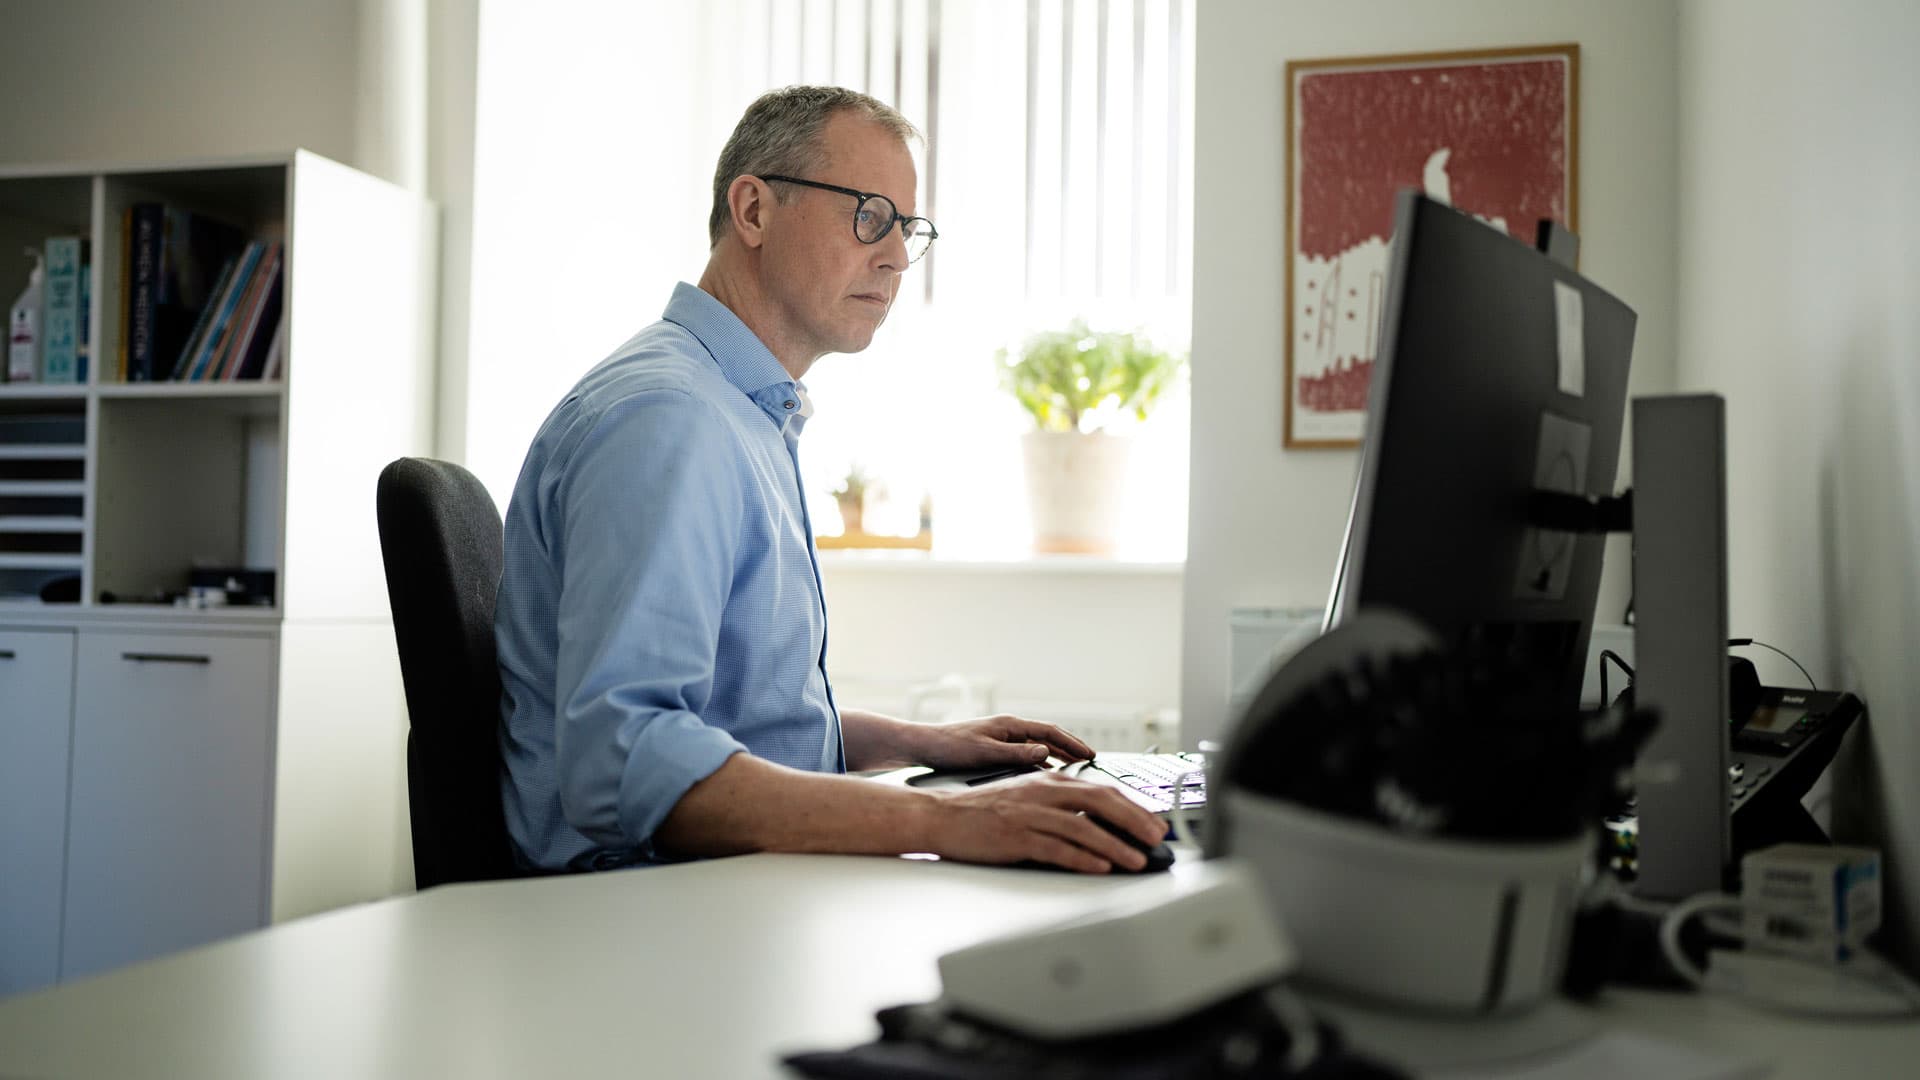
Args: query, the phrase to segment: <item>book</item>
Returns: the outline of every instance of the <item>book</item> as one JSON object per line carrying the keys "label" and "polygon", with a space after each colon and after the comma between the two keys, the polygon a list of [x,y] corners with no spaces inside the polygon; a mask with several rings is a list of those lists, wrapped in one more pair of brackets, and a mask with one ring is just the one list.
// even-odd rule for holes
{"label": "book", "polygon": [[269,242],[245,286],[231,320],[231,332],[227,334],[219,353],[210,363],[206,377],[211,380],[230,380],[247,343],[247,335],[257,322],[269,280],[277,264],[279,244]]}
{"label": "book", "polygon": [[43,325],[42,380],[47,383],[70,384],[76,382],[80,333],[79,321],[83,316],[80,300],[81,240],[78,236],[49,237],[45,246],[45,312]]}
{"label": "book", "polygon": [[88,381],[91,346],[92,265],[84,260],[85,255],[83,250],[83,261],[80,270],[79,311],[79,341],[76,353],[76,382],[84,384]]}
{"label": "book", "polygon": [[234,345],[227,355],[227,363],[221,366],[221,379],[255,379],[259,373],[247,374],[248,360],[257,368],[267,352],[267,338],[273,337],[273,326],[280,317],[280,244],[271,244],[267,250],[267,257],[253,277],[260,284],[246,308],[246,319],[240,323],[240,332],[234,335]]}
{"label": "book", "polygon": [[[185,378],[192,359],[205,339],[206,332],[217,304],[213,301],[203,304],[187,340],[176,359],[168,377],[176,382]],[[237,260],[230,257],[223,264],[209,295],[216,299],[222,295],[237,265]]]}
{"label": "book", "polygon": [[248,244],[221,296],[212,301],[215,307],[203,341],[196,351],[185,378],[190,381],[206,380],[211,362],[218,356],[233,328],[233,314],[245,289],[253,274],[265,246],[263,242],[255,241]]}
{"label": "book", "polygon": [[270,271],[271,275],[263,301],[248,335],[249,340],[242,346],[241,358],[230,378],[254,380],[262,378],[267,355],[273,341],[277,337],[282,320],[284,274],[279,264],[279,252]]}
{"label": "book", "polygon": [[242,333],[249,306],[258,287],[260,274],[268,255],[268,243],[261,241],[251,245],[251,258],[244,261],[238,273],[244,272],[244,277],[236,278],[217,318],[213,331],[218,336],[210,341],[208,357],[197,378],[204,380],[218,379],[231,354],[238,335]]}
{"label": "book", "polygon": [[165,379],[178,367],[178,359],[210,301],[216,296],[219,272],[244,246],[244,233],[239,227],[206,215],[167,206],[164,211],[164,225],[154,312],[155,367],[152,378]]}
{"label": "book", "polygon": [[115,344],[115,359],[114,380],[122,382],[127,381],[128,371],[128,342],[131,327],[126,317],[131,296],[132,212],[132,207],[122,208],[120,233],[119,284],[118,297],[121,303],[118,313],[123,317]]}
{"label": "book", "polygon": [[282,378],[285,367],[287,324],[283,317],[277,325],[263,361],[258,378],[264,381],[270,381]]}
{"label": "book", "polygon": [[130,208],[130,290],[127,296],[127,380],[134,382],[150,381],[154,378],[156,317],[155,305],[159,279],[164,210],[160,203],[134,203]]}

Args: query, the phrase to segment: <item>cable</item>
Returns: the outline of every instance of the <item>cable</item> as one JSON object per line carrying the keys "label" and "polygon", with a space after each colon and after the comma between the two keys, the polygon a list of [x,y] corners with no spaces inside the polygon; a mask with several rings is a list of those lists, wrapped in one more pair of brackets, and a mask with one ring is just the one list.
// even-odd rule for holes
{"label": "cable", "polygon": [[1610,660],[1622,670],[1631,681],[1634,675],[1634,670],[1617,654],[1610,650],[1602,649],[1599,655],[1599,666],[1601,707],[1608,707],[1611,703],[1607,683],[1607,661]]}
{"label": "cable", "polygon": [[1685,924],[1697,914],[1712,910],[1730,910],[1735,913],[1742,910],[1739,898],[1717,893],[1702,893],[1675,904],[1662,919],[1659,929],[1659,940],[1663,954],[1672,968],[1686,981],[1697,988],[1705,988],[1706,980],[1705,972],[1695,965],[1680,946],[1680,933]]}
{"label": "cable", "polygon": [[[1601,702],[1602,706],[1609,704],[1607,672],[1607,661],[1611,661],[1621,669],[1630,680],[1634,677],[1634,669],[1612,650],[1603,650],[1599,654],[1599,667]],[[1728,642],[1728,647],[1760,646],[1781,655],[1797,668],[1811,689],[1818,690],[1818,685],[1804,666],[1799,663],[1792,655],[1768,643],[1750,638],[1731,638]]]}
{"label": "cable", "polygon": [[1764,642],[1756,642],[1751,638],[1729,638],[1725,645],[1729,648],[1740,648],[1740,646],[1760,646],[1765,650],[1773,650],[1788,658],[1788,663],[1801,669],[1801,678],[1807,679],[1807,685],[1817,691],[1821,685],[1814,681],[1805,668],[1785,650],[1774,650],[1774,646],[1769,646]]}
{"label": "cable", "polygon": [[1199,788],[1205,784],[1205,771],[1198,769],[1179,773],[1174,786],[1170,819],[1175,839],[1184,844],[1200,846],[1192,827],[1187,804],[1183,802],[1183,796],[1192,781],[1194,787]]}
{"label": "cable", "polygon": [[1277,983],[1267,988],[1263,996],[1266,1004],[1288,1035],[1287,1067],[1290,1074],[1304,1073],[1320,1056],[1322,1050],[1318,1024],[1309,1008],[1283,984]]}

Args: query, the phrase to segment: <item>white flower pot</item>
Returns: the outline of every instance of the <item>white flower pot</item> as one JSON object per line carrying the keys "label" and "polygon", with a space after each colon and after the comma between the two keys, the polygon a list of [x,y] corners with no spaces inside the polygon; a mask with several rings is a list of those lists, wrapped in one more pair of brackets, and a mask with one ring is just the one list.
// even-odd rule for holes
{"label": "white flower pot", "polygon": [[1023,438],[1030,510],[1035,552],[1110,555],[1115,549],[1117,519],[1127,460],[1128,440],[1107,433],[1033,432]]}
{"label": "white flower pot", "polygon": [[1230,853],[1250,864],[1263,883],[1273,911],[1300,949],[1300,970],[1307,978],[1359,998],[1417,1011],[1452,1015],[1509,1013],[1531,1007],[1557,993],[1567,956],[1579,883],[1594,846],[1590,832],[1554,841],[1507,842],[1414,836],[1239,789],[1217,795],[1231,821]]}

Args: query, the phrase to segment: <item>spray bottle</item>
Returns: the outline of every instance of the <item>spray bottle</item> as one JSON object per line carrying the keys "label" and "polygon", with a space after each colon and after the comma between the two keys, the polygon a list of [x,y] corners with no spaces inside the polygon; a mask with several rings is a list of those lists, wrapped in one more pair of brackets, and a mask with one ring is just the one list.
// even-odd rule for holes
{"label": "spray bottle", "polygon": [[11,309],[7,372],[7,382],[32,382],[37,378],[42,335],[44,266],[39,252],[27,248],[27,253],[34,261],[27,286]]}

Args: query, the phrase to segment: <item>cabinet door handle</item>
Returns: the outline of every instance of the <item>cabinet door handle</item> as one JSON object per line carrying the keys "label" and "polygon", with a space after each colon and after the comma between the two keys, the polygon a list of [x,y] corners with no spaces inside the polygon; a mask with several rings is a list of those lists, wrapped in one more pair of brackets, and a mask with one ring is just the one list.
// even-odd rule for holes
{"label": "cabinet door handle", "polygon": [[210,656],[203,655],[133,652],[123,652],[122,656],[123,660],[134,662],[148,662],[194,664],[205,665],[210,663]]}
{"label": "cabinet door handle", "polygon": [[10,660],[16,657],[15,651],[10,649],[0,649],[0,660]]}

